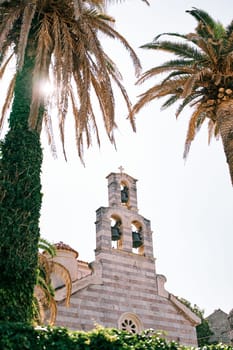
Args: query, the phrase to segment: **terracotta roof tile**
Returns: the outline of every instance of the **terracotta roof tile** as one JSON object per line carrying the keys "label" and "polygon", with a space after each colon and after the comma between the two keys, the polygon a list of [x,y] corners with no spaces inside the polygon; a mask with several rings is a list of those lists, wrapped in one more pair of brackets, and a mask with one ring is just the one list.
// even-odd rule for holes
{"label": "terracotta roof tile", "polygon": [[66,250],[74,252],[76,255],[77,258],[79,254],[75,249],[74,249],[67,244],[63,243],[65,242],[60,241],[60,242],[54,244],[54,245],[58,251],[59,249],[63,250]]}

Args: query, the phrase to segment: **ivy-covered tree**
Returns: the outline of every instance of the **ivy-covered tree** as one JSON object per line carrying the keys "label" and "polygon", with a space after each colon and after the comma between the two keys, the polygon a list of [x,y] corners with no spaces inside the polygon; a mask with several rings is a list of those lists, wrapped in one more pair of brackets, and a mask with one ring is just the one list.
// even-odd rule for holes
{"label": "ivy-covered tree", "polygon": [[[31,322],[33,315],[32,303],[36,274],[39,234],[39,220],[42,196],[40,178],[42,159],[42,151],[40,141],[40,135],[43,124],[48,132],[50,144],[53,142],[52,122],[55,116],[58,121],[61,140],[65,154],[64,139],[65,118],[73,116],[78,155],[82,158],[84,145],[90,146],[93,133],[100,144],[96,116],[96,112],[93,107],[92,98],[94,93],[98,101],[105,128],[110,141],[114,143],[114,129],[116,125],[114,110],[114,99],[113,84],[119,88],[130,112],[131,106],[129,98],[121,80],[121,76],[116,65],[103,48],[99,36],[99,32],[112,39],[117,39],[129,52],[137,74],[140,69],[140,63],[134,51],[124,37],[113,28],[114,19],[106,13],[105,0],[0,0],[0,77],[4,74],[6,67],[14,58],[16,63],[14,76],[9,85],[0,123],[0,129],[12,100],[13,102],[9,118],[9,129],[4,140],[1,144],[0,183],[0,321],[24,321]],[[45,98],[40,89],[52,77],[55,88],[54,95]],[[49,107],[52,97],[56,108],[52,116]],[[134,129],[134,120],[130,120]]]}

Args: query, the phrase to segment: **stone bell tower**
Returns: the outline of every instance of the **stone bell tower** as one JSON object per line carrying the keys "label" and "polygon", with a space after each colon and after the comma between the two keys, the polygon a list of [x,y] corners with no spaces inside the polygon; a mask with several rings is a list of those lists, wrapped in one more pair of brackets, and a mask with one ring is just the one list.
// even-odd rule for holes
{"label": "stone bell tower", "polygon": [[120,173],[111,173],[107,176],[108,184],[108,207],[100,207],[96,212],[96,256],[104,252],[115,250],[114,253],[123,254],[137,255],[152,262],[154,267],[152,235],[150,221],[145,218],[138,213],[137,198],[137,189],[136,184],[137,180],[121,171]]}
{"label": "stone bell tower", "polygon": [[[114,327],[134,333],[138,333],[146,329],[164,330],[168,335],[168,339],[178,341],[182,344],[197,346],[195,326],[201,321],[190,310],[175,297],[163,288],[167,278],[162,275],[156,274],[155,261],[153,254],[152,234],[150,221],[139,214],[137,200],[137,180],[123,172],[120,166],[120,173],[111,173],[107,176],[108,186],[108,206],[99,208],[96,212],[96,239],[95,260],[86,266],[85,275],[73,282],[72,287],[71,305],[67,309],[63,304],[59,305],[57,325],[62,325],[72,329],[91,330],[96,323],[108,327]],[[64,290],[59,288],[60,300],[64,300]]]}

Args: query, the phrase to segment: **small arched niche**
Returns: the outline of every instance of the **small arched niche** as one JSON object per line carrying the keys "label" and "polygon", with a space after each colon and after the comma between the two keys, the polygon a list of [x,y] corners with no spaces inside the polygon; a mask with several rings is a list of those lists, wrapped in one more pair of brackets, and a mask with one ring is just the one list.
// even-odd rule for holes
{"label": "small arched niche", "polygon": [[112,248],[115,248],[120,249],[122,246],[122,222],[120,217],[116,215],[112,215],[110,219],[111,221],[111,234]]}
{"label": "small arched niche", "polygon": [[132,252],[138,254],[143,255],[144,253],[144,246],[143,233],[142,224],[138,221],[134,220],[136,221],[132,221],[131,225],[132,235]]}
{"label": "small arched niche", "polygon": [[124,181],[121,181],[120,185],[121,193],[121,202],[122,204],[127,206],[129,203],[129,188],[128,184]]}
{"label": "small arched niche", "polygon": [[143,329],[143,327],[142,323],[138,317],[133,313],[128,313],[128,312],[121,315],[118,321],[118,328],[122,330],[127,331],[134,334],[140,333]]}

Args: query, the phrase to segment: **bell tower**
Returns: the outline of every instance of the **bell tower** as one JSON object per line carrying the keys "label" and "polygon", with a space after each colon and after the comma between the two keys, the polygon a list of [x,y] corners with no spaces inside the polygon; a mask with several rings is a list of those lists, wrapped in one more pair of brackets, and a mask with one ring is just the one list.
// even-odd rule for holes
{"label": "bell tower", "polygon": [[[129,331],[135,334],[147,329],[164,330],[170,339],[184,344],[197,346],[195,326],[200,323],[199,318],[163,287],[167,277],[156,273],[155,262],[153,254],[152,234],[150,221],[139,214],[137,199],[137,180],[123,172],[122,166],[119,173],[111,173],[107,176],[108,190],[108,206],[99,208],[96,212],[96,239],[95,260],[89,264],[82,262],[86,267],[84,271],[85,275],[73,281],[70,308],[66,308],[64,304],[59,304],[59,309],[60,325],[73,329],[88,330],[93,329],[96,324],[111,328],[117,328]],[[56,300],[65,300],[65,289],[58,289],[62,299]]]}
{"label": "bell tower", "polygon": [[111,251],[118,254],[129,254],[132,256],[137,255],[148,259],[152,259],[154,265],[152,234],[150,223],[150,221],[139,214],[137,202],[137,188],[136,186],[137,180],[123,172],[123,168],[120,166],[120,173],[111,173],[106,177],[108,181],[108,207],[100,207],[96,212],[96,257],[103,252]]}
{"label": "bell tower", "polygon": [[120,167],[121,171],[120,173],[111,173],[107,176],[108,182],[108,194],[109,206],[122,206],[128,209],[138,212],[137,203],[137,191],[136,184],[137,180],[128,175],[124,173],[123,174],[123,169],[124,168]]}

